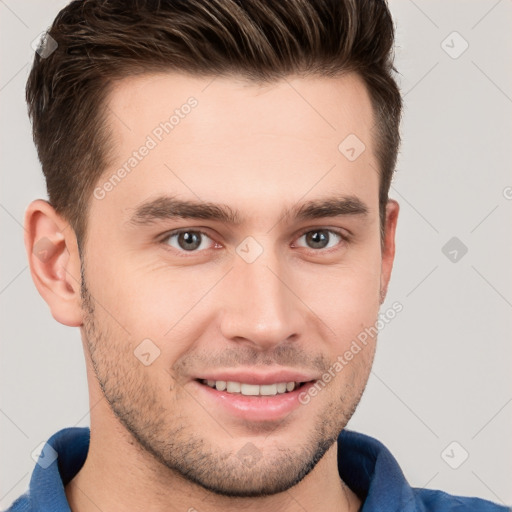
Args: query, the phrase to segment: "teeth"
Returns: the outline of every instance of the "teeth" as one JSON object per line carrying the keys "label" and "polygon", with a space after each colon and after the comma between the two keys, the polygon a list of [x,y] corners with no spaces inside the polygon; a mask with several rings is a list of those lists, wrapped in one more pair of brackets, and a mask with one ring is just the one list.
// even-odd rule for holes
{"label": "teeth", "polygon": [[279,383],[276,385],[277,389],[277,393],[285,393],[286,391],[286,383]]}
{"label": "teeth", "polygon": [[231,393],[240,393],[241,389],[241,384],[237,382],[234,382],[228,381],[226,390]]}
{"label": "teeth", "polygon": [[239,385],[241,389],[241,393],[244,395],[249,396],[255,396],[260,394],[260,386],[258,385],[247,384],[243,383],[243,384]]}
{"label": "teeth", "polygon": [[277,384],[273,384],[269,385],[263,385],[259,386],[261,395],[269,396],[276,395],[277,393]]}
{"label": "teeth", "polygon": [[281,394],[292,391],[296,388],[300,386],[300,382],[283,382],[274,384],[260,385],[243,383],[231,381],[202,380],[202,382],[212,388],[214,388],[220,391],[226,391],[230,393],[239,393],[246,396],[273,396],[277,394]]}
{"label": "teeth", "polygon": [[215,385],[216,389],[220,391],[224,391],[225,390],[227,385],[226,381],[215,381]]}

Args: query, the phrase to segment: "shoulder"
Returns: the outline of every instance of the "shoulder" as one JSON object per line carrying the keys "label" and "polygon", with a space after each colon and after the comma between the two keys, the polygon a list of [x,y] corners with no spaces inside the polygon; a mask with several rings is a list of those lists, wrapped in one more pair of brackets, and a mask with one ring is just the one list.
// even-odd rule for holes
{"label": "shoulder", "polygon": [[85,461],[89,447],[90,432],[88,428],[71,427],[63,429],[54,434],[44,445],[34,467],[30,481],[28,491],[15,500],[5,512],[33,512],[45,510],[60,511],[69,511],[64,489],[66,484],[73,478],[80,469]]}
{"label": "shoulder", "polygon": [[442,491],[426,489],[418,489],[414,488],[413,491],[422,512],[512,512],[511,508],[494,503],[483,499],[472,497],[465,497],[448,494]]}
{"label": "shoulder", "polygon": [[359,496],[364,500],[363,512],[379,511],[424,512],[512,512],[512,509],[480,498],[456,496],[442,491],[411,487],[403,473],[397,461],[386,447],[376,439],[364,434],[345,429],[338,438],[338,468],[341,479]]}
{"label": "shoulder", "polygon": [[5,512],[30,512],[32,509],[30,503],[29,495],[30,494],[26,493],[21,496],[17,498]]}

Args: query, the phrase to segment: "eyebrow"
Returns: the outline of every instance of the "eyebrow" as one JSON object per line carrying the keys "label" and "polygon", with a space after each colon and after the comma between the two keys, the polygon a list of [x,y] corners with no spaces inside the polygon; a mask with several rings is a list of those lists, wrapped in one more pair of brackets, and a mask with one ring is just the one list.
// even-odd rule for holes
{"label": "eyebrow", "polygon": [[[171,196],[161,196],[143,203],[138,206],[129,221],[132,225],[147,225],[161,220],[186,219],[198,219],[216,221],[231,225],[241,225],[244,220],[239,212],[226,205],[192,200],[181,200]],[[285,209],[281,216],[281,219],[311,220],[319,218],[360,215],[367,216],[369,209],[357,196],[334,196],[326,198],[308,201],[302,204]]]}

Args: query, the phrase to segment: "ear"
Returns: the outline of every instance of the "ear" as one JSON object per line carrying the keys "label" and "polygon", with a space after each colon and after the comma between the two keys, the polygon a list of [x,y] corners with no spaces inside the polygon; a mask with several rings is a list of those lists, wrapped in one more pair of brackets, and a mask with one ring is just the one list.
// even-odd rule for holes
{"label": "ear", "polygon": [[397,201],[391,199],[387,201],[386,210],[386,220],[382,251],[381,282],[380,290],[381,296],[381,305],[384,301],[386,296],[393,265],[395,253],[395,235],[397,222],[399,211],[399,205]]}
{"label": "ear", "polygon": [[81,278],[80,273],[80,261],[77,242],[74,231],[68,222],[63,219],[47,201],[38,199],[32,202],[28,207],[25,214],[25,244],[32,278],[41,296],[49,306],[53,317],[59,322],[65,325],[75,327],[81,326],[83,318],[80,295]]}

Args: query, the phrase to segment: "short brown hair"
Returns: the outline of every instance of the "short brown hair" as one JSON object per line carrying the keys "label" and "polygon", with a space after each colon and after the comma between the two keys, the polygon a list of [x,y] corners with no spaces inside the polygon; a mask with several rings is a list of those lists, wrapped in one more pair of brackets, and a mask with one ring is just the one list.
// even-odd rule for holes
{"label": "short brown hair", "polygon": [[372,102],[376,127],[375,148],[379,163],[380,183],[379,201],[382,232],[385,224],[385,208],[400,141],[399,131],[402,103],[400,93],[393,76],[394,27],[386,0],[75,0],[61,10],[47,33],[58,45],[46,58],[42,46],[36,52],[26,88],[29,115],[33,124],[33,136],[46,180],[49,202],[74,228],[80,247],[85,241],[87,210],[94,186],[109,165],[110,134],[106,125],[106,100],[113,81],[147,72],[176,71],[202,76],[235,74],[252,82],[265,83],[294,74],[332,76],[351,71],[357,73],[365,82]]}

